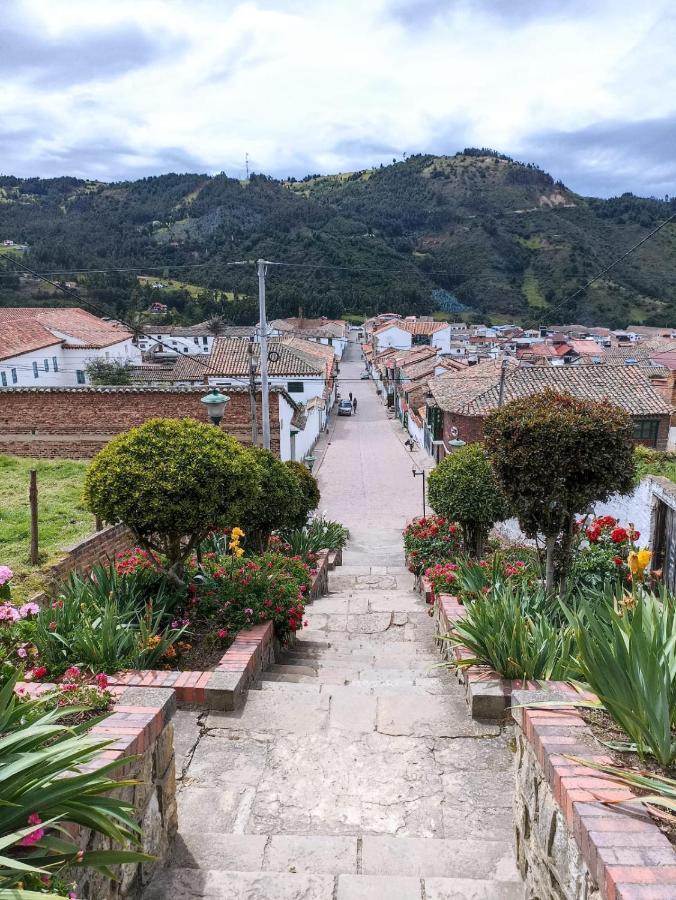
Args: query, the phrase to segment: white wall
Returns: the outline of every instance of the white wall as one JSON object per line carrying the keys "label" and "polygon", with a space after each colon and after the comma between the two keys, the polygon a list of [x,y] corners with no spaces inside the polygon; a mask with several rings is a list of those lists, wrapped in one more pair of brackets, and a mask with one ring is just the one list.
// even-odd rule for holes
{"label": "white wall", "polygon": [[439,348],[441,352],[449,352],[450,350],[451,335],[450,328],[442,329],[435,332],[431,335],[431,346]]}
{"label": "white wall", "polygon": [[377,352],[381,351],[388,348],[405,349],[411,348],[412,344],[412,334],[404,329],[394,326],[389,328],[381,333],[374,336]]}
{"label": "white wall", "polygon": [[[22,354],[0,361],[0,372],[5,374],[8,387],[39,387],[78,386],[77,371],[85,373],[85,383],[90,383],[85,372],[87,363],[98,358],[103,359],[127,361],[137,364],[141,362],[141,354],[130,338],[105,348],[95,349],[82,347],[66,348],[59,344]],[[12,380],[12,369],[16,369],[17,381]],[[37,363],[37,378],[34,374],[33,362]],[[4,386],[0,373],[0,388]]]}
{"label": "white wall", "polygon": [[[208,334],[196,336],[173,336],[167,333],[162,333],[161,328],[157,330],[147,329],[147,334],[153,339],[143,338],[138,338],[138,347],[142,352],[155,351],[165,353],[169,355],[189,354],[194,355],[211,353],[215,335]],[[158,344],[158,340],[162,341],[162,350]]]}

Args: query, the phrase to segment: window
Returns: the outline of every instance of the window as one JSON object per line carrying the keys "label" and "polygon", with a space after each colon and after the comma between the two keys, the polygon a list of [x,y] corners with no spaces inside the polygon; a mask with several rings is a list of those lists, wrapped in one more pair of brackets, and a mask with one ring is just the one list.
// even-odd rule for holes
{"label": "window", "polygon": [[77,383],[80,384],[84,384],[86,383],[85,372],[82,370],[77,370],[76,373]]}
{"label": "window", "polygon": [[32,365],[33,369],[34,378],[38,378],[39,377],[38,366],[37,362],[33,361]]}
{"label": "window", "polygon": [[334,338],[330,337],[328,339],[328,345],[331,346],[333,345],[333,339]]}
{"label": "window", "polygon": [[7,387],[7,377],[5,372],[4,371],[0,373],[0,380],[2,387]]}
{"label": "window", "polygon": [[208,344],[208,338],[207,336],[203,336],[202,341],[205,346]]}
{"label": "window", "polygon": [[16,384],[18,380],[16,368],[11,368],[11,373],[12,383]]}
{"label": "window", "polygon": [[193,340],[195,344],[199,344],[199,339],[198,337],[194,337]]}
{"label": "window", "polygon": [[287,389],[288,393],[303,393],[304,389],[304,385],[302,381],[293,381],[287,383]]}
{"label": "window", "polygon": [[431,335],[427,334],[414,334],[412,338],[412,345],[416,346],[419,345],[431,345]]}
{"label": "window", "polygon": [[54,373],[59,371],[58,363],[58,360],[56,356],[52,357],[52,363]]}
{"label": "window", "polygon": [[49,361],[48,359],[44,359],[43,362],[43,367],[45,372],[49,372]]}
{"label": "window", "polygon": [[443,415],[442,410],[438,407],[427,406],[427,424],[433,440],[441,440],[443,431]]}
{"label": "window", "polygon": [[646,446],[656,447],[657,443],[660,423],[658,419],[643,419],[634,421],[634,426],[633,437],[635,441]]}

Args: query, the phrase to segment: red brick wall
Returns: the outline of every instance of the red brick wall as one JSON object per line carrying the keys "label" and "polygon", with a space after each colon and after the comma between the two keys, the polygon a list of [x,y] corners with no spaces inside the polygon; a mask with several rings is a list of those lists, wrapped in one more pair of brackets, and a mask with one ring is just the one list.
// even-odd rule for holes
{"label": "red brick wall", "polygon": [[[193,388],[131,388],[9,389],[0,391],[0,452],[26,457],[91,458],[115,435],[155,417],[192,418],[205,423],[209,420],[200,399],[206,392],[205,386]],[[230,399],[221,427],[246,445],[251,445],[250,399],[247,391],[227,390]],[[270,392],[271,441],[273,450],[279,450],[278,394]],[[259,395],[257,399],[258,423],[262,421]]]}

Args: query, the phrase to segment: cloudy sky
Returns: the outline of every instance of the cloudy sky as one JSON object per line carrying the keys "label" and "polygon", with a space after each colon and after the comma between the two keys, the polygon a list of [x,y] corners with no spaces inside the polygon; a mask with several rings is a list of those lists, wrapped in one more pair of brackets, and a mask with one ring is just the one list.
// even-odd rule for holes
{"label": "cloudy sky", "polygon": [[0,67],[3,100],[0,121],[0,172],[24,176],[68,174],[111,181],[170,171],[222,172],[243,177],[246,152],[252,169],[279,176],[354,170],[417,152],[452,153],[466,146],[489,146],[538,164],[579,192],[604,196],[629,191],[641,194],[676,194],[676,3],[667,0],[412,0],[1,0]]}

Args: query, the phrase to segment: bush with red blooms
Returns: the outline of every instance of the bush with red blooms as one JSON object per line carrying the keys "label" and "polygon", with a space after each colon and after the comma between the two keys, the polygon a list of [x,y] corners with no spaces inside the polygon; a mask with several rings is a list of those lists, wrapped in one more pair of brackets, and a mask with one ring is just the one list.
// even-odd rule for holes
{"label": "bush with red blooms", "polygon": [[403,533],[404,537],[404,545],[410,571],[419,576],[428,568],[439,563],[445,563],[461,551],[462,543],[462,530],[458,523],[449,520],[442,516],[432,515],[415,520],[407,526]]}
{"label": "bush with red blooms", "polygon": [[208,643],[227,647],[239,631],[267,621],[272,621],[278,638],[283,642],[288,641],[289,636],[303,627],[305,602],[310,590],[313,570],[298,557],[287,557],[272,552],[259,556],[236,558],[226,558],[208,553],[188,586],[188,599],[185,614],[190,620],[190,634]]}
{"label": "bush with red blooms", "polygon": [[425,575],[431,584],[435,597],[442,593],[454,593],[456,588],[458,564],[453,562],[439,563],[425,569]]}
{"label": "bush with red blooms", "polygon": [[630,522],[625,528],[613,517],[608,515],[590,519],[579,519],[576,524],[576,544],[571,574],[571,578],[577,586],[592,588],[600,587],[606,582],[629,577],[628,557],[630,552],[638,550],[637,542],[641,535]]}

